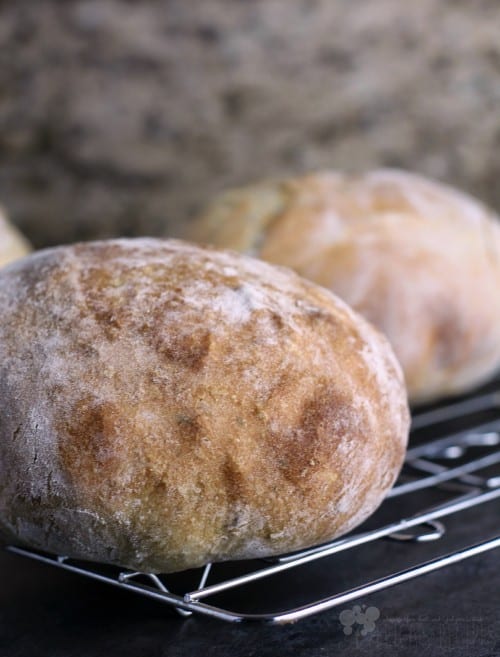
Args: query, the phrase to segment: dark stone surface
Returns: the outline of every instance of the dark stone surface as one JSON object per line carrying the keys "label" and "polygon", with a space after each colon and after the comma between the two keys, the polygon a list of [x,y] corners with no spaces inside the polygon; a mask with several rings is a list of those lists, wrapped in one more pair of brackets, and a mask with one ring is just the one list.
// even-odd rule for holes
{"label": "dark stone surface", "polygon": [[[287,626],[256,624],[231,624],[198,616],[182,620],[171,608],[138,595],[0,550],[0,656],[6,657],[178,657],[185,655],[207,657],[343,656],[398,657],[500,657],[500,550],[497,549]],[[440,540],[419,544],[382,540],[279,575],[270,582],[249,586],[245,592],[210,600],[214,604],[227,605],[237,611],[269,612],[297,606],[359,585],[382,576],[499,535],[500,502],[499,498],[486,504],[444,518],[447,532]],[[412,514],[449,499],[450,492],[424,490],[416,494],[387,500],[363,528],[369,529]],[[380,613],[374,631],[362,637],[359,624],[352,635],[345,635],[339,617],[341,610],[352,609],[355,604],[365,607],[376,606]],[[500,418],[498,404],[494,408],[438,427],[443,435]],[[193,589],[195,571],[166,578],[171,590],[178,593]],[[218,564],[210,576],[211,582],[253,564]],[[436,431],[420,430],[412,435],[412,445],[436,436]],[[483,392],[499,390],[499,381],[484,386]],[[497,465],[483,474],[499,474]],[[482,448],[473,448],[473,456],[480,456]]]}
{"label": "dark stone surface", "polygon": [[[183,620],[168,607],[134,594],[2,551],[0,555],[0,656],[5,657],[149,657],[192,655],[219,657],[349,655],[378,656],[491,657],[500,655],[500,553],[497,549],[411,581],[287,626],[252,624],[233,625],[199,616]],[[279,575],[269,586],[255,585],[220,602],[233,603],[236,610],[267,611],[296,606],[309,600],[311,594],[318,598],[356,586],[363,582],[498,535],[500,504],[498,499],[483,506],[449,517],[445,521],[447,532],[442,540],[423,544],[404,544],[387,540],[328,558],[307,568]],[[367,524],[368,528],[442,501],[443,494],[421,492],[411,504],[402,498],[393,505],[389,500]],[[359,625],[350,637],[344,634],[338,614],[345,609],[352,609],[355,604],[378,607],[380,615],[373,632],[362,637]],[[172,575],[168,581],[174,591],[191,590],[194,586],[187,581],[194,573]],[[219,568],[231,570],[238,566],[230,564]]]}
{"label": "dark stone surface", "polygon": [[337,609],[285,627],[254,625],[231,625],[198,617],[182,620],[154,602],[38,564],[7,554],[0,555],[1,586],[0,591],[0,653],[4,657],[129,657],[150,657],[192,655],[225,657],[291,655],[295,657],[318,655],[420,656],[424,653],[434,656],[494,657],[500,654],[500,576],[496,551],[364,599],[360,603],[378,606],[381,615],[372,634],[362,637],[357,630],[352,636],[344,636]]}

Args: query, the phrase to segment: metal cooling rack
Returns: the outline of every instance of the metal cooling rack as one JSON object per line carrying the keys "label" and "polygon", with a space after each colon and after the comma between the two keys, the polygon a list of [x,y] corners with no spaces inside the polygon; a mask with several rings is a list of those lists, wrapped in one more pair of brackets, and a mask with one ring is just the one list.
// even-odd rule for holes
{"label": "metal cooling rack", "polygon": [[[500,498],[500,380],[493,391],[470,396],[460,401],[415,414],[412,426],[412,440],[400,478],[380,509],[390,510],[392,504],[398,511],[402,498],[421,504],[426,492],[447,493],[446,501],[421,509],[416,513],[324,545],[272,559],[244,563],[243,572],[220,578],[219,569],[224,573],[224,564],[209,564],[199,572],[199,582],[194,588],[174,593],[169,583],[174,576],[146,574],[50,555],[29,549],[13,546],[6,548],[11,552],[143,595],[172,606],[181,616],[188,616],[195,612],[227,621],[262,621],[278,624],[288,623],[349,602],[474,556],[500,547],[500,535],[457,549],[424,562],[415,563],[415,551],[409,548],[409,543],[425,543],[441,539],[447,530],[442,520]],[[331,573],[341,553],[368,544],[372,546],[388,539],[397,541],[412,563],[409,567],[364,583],[291,608],[286,606],[287,596],[280,611],[249,613],[235,610],[235,602],[246,600],[249,588],[260,582],[273,586],[273,579],[285,573],[292,585],[302,587],[308,580],[308,575],[299,572],[315,562]],[[233,595],[233,601],[229,606],[212,603],[227,594]],[[422,442],[422,434],[434,436]],[[498,514],[498,506],[492,512]]]}

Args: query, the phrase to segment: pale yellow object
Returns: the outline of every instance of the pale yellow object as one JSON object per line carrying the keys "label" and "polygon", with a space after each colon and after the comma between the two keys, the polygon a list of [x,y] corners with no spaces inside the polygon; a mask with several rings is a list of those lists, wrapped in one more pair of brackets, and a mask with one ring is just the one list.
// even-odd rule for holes
{"label": "pale yellow object", "polygon": [[13,225],[8,222],[4,209],[0,208],[0,268],[12,261],[21,258],[28,254],[31,250],[29,243]]}

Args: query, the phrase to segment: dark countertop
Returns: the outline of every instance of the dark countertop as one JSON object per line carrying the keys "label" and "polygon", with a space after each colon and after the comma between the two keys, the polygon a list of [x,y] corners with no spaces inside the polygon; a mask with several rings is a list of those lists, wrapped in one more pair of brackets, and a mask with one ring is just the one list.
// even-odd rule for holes
{"label": "dark countertop", "polygon": [[189,655],[245,656],[258,655],[353,655],[421,655],[423,649],[434,657],[453,655],[493,657],[500,654],[500,575],[497,550],[367,598],[360,602],[379,607],[380,612],[375,631],[363,638],[358,632],[350,636],[344,636],[338,610],[329,611],[293,625],[278,627],[263,625],[232,625],[199,617],[182,620],[162,606],[146,599],[5,553],[0,556],[1,587],[0,592],[0,654],[4,657],[95,657],[115,655],[141,657]]}
{"label": "dark countertop", "polygon": [[[130,593],[5,552],[0,552],[0,654],[4,657],[95,657],[115,655],[141,657],[189,655],[217,656],[286,655],[371,655],[420,655],[424,649],[434,657],[443,655],[492,657],[500,654],[500,585],[499,550],[495,550],[360,600],[358,604],[377,607],[381,613],[374,632],[362,637],[358,628],[351,636],[345,636],[338,616],[344,606],[284,627],[256,624],[233,625],[200,617],[181,619],[165,606]],[[446,523],[453,537],[464,545],[472,542],[473,533],[480,539],[494,536],[498,518],[499,500]],[[399,568],[399,557],[408,547],[386,541],[380,544],[387,557],[382,565]],[[370,565],[367,561],[378,561],[376,550],[350,564],[352,570],[361,571]],[[412,545],[418,560],[426,560],[429,546]],[[334,575],[342,583],[342,575],[349,566],[343,563]],[[333,578],[332,569],[327,568],[322,577]],[[442,554],[450,548],[439,545]]]}
{"label": "dark countertop", "polygon": [[[376,656],[417,656],[489,657],[500,656],[500,550],[497,549],[295,623],[281,627],[261,624],[231,624],[198,616],[183,619],[167,606],[132,593],[0,550],[0,657],[156,657],[186,655],[193,656],[242,657],[274,655]],[[361,583],[499,535],[500,498],[488,503],[445,518],[446,534],[439,541],[415,544],[384,540],[323,559],[300,570],[290,571],[273,579],[271,585],[256,585],[233,597],[236,610],[267,611],[293,607],[307,602],[301,591],[309,585],[319,598],[348,589]],[[420,491],[417,495],[398,497],[388,502],[363,526],[368,529],[444,501],[442,491]],[[377,607],[380,613],[373,632],[362,637],[359,624],[351,635],[344,635],[339,613],[356,605]],[[166,579],[174,591],[190,590],[189,573]],[[475,418],[473,424],[497,419],[500,411],[496,408]],[[412,436],[413,444],[430,437],[429,432]],[[464,426],[462,421],[446,428],[453,431]],[[218,566],[231,571],[235,565]],[[496,465],[489,474],[499,473]],[[498,389],[498,381],[488,387]]]}

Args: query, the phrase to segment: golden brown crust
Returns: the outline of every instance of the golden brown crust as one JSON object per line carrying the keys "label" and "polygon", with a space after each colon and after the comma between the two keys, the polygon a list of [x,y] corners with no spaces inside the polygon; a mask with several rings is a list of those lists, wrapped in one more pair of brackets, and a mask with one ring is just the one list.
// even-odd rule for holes
{"label": "golden brown crust", "polygon": [[16,259],[23,257],[29,253],[31,249],[27,241],[16,228],[14,228],[8,221],[5,213],[0,206],[0,267],[1,267]]}
{"label": "golden brown crust", "polygon": [[374,511],[392,484],[403,461],[409,421],[401,370],[385,339],[333,295],[287,271],[234,253],[217,252],[176,241],[118,240],[43,251],[0,273],[0,393],[3,401],[0,413],[0,524],[7,536],[50,551],[152,571],[174,571],[211,561],[275,554],[318,543],[345,532]]}
{"label": "golden brown crust", "polygon": [[[194,239],[220,247],[235,248],[257,255],[270,262],[291,267],[303,276],[332,290],[369,319],[388,336],[403,367],[410,396],[415,403],[462,391],[490,376],[500,365],[500,223],[486,208],[471,198],[448,187],[405,172],[382,170],[355,177],[333,172],[320,173],[274,183],[276,203],[270,213],[259,200],[263,188],[269,198],[271,183],[231,191],[219,197],[195,223],[189,235]],[[248,222],[248,208],[252,208],[252,220]],[[257,208],[266,215],[257,216]]]}

